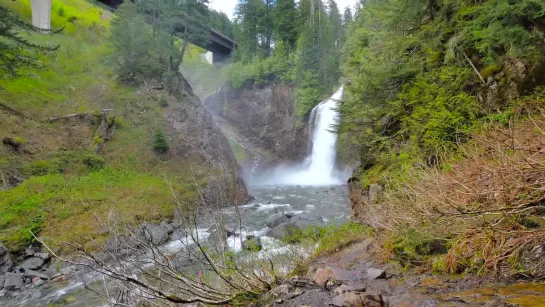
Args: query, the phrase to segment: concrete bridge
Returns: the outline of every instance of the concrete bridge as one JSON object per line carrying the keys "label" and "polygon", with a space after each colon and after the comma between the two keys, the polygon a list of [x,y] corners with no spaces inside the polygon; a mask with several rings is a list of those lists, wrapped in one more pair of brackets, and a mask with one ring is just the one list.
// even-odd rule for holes
{"label": "concrete bridge", "polygon": [[[206,42],[191,42],[196,45],[213,53],[213,63],[221,63],[229,59],[232,53],[237,47],[237,43],[232,39],[213,29],[210,29],[210,39]],[[31,0],[32,16],[32,24],[36,27],[49,30],[51,27],[51,12],[52,0]],[[114,9],[124,1],[122,0],[100,0],[100,2]]]}

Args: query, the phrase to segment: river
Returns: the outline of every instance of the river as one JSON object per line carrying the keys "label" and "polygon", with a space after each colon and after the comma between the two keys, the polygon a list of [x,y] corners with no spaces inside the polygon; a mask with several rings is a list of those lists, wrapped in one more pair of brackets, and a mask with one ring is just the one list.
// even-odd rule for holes
{"label": "river", "polygon": [[[242,222],[242,233],[231,241],[230,248],[236,252],[241,249],[240,238],[250,233],[262,238],[263,248],[260,253],[265,255],[282,251],[282,242],[266,236],[268,232],[267,221],[272,215],[282,213],[293,215],[301,215],[310,220],[317,221],[322,225],[342,223],[348,221],[350,212],[347,188],[344,184],[349,175],[347,171],[339,171],[336,167],[336,134],[331,131],[338,120],[336,108],[344,89],[340,87],[332,97],[316,106],[312,111],[310,136],[312,144],[311,154],[301,163],[289,165],[279,165],[272,169],[252,173],[247,183],[250,194],[255,197],[255,201],[239,208],[238,215],[233,207],[222,212],[228,228],[235,229],[240,228],[239,217]],[[57,283],[47,284],[27,292],[12,301],[8,301],[6,306],[70,306],[74,307],[87,306],[101,306],[105,303],[93,293],[84,288],[83,284],[96,282],[99,276],[90,273],[82,276],[77,280],[68,280]],[[184,248],[174,240],[164,245],[171,251]],[[207,232],[203,231],[203,236],[208,236]]]}

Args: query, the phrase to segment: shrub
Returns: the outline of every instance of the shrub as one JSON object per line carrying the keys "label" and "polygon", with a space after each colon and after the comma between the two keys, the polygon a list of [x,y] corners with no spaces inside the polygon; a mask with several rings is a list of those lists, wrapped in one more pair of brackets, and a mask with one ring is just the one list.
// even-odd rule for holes
{"label": "shrub", "polygon": [[83,160],[83,161],[87,166],[90,170],[97,170],[102,169],[105,165],[105,161],[103,157],[99,155],[94,154],[86,156]]}
{"label": "shrub", "polygon": [[164,95],[160,97],[159,101],[159,105],[164,108],[165,106],[166,108],[169,104],[166,96]]}
{"label": "shrub", "polygon": [[157,152],[164,153],[168,152],[169,148],[170,148],[168,142],[167,143],[167,138],[165,134],[162,130],[158,130],[160,131],[157,131],[154,137],[154,142],[153,147]]}

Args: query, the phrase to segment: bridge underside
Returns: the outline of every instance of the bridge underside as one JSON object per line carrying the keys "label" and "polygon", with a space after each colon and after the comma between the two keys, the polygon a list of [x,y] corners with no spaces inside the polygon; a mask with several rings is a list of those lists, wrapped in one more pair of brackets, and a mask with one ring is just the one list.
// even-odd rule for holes
{"label": "bridge underside", "polygon": [[[213,53],[213,63],[220,63],[224,62],[229,59],[232,53],[237,47],[236,42],[230,38],[225,36],[219,32],[212,29],[210,32],[210,39],[207,43],[203,43],[191,42],[194,44]],[[122,0],[98,0],[101,2],[115,9],[124,1]]]}

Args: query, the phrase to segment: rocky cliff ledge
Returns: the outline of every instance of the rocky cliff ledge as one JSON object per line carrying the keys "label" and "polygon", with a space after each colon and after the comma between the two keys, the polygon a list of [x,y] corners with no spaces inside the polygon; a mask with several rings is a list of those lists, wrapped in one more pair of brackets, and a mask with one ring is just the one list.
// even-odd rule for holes
{"label": "rocky cliff ledge", "polygon": [[297,120],[293,87],[280,83],[271,83],[261,87],[256,87],[249,85],[236,89],[226,86],[220,87],[210,96],[205,99],[204,103],[216,118],[225,134],[235,139],[245,147],[252,147],[251,151],[257,152],[261,161],[260,166],[265,166],[270,163],[281,161],[301,161],[309,152],[308,140],[308,127],[306,119]]}

